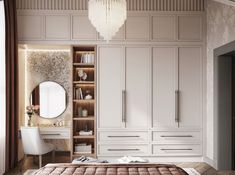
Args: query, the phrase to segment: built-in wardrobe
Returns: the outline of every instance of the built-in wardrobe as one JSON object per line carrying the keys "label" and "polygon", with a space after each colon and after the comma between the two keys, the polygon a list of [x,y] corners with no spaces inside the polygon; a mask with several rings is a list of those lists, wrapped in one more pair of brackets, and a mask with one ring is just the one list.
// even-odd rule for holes
{"label": "built-in wardrobe", "polygon": [[186,47],[158,46],[100,46],[98,49],[98,75],[99,79],[98,88],[98,110],[98,156],[119,156],[126,155],[149,156],[200,156],[202,153],[202,135],[201,131],[202,121],[202,48],[197,46]]}
{"label": "built-in wardrobe", "polygon": [[[204,151],[203,136],[204,128],[203,121],[205,102],[205,56],[205,16],[203,0],[193,0],[187,4],[182,0],[167,5],[165,1],[157,0],[146,1],[138,0],[128,1],[128,16],[126,21],[112,40],[108,43],[104,42],[90,22],[87,15],[87,0],[63,0],[44,3],[40,0],[29,3],[25,0],[20,0],[17,6],[18,10],[18,32],[20,44],[47,45],[51,48],[55,45],[61,45],[81,47],[93,46],[96,59],[95,107],[96,111],[96,122],[94,126],[97,139],[96,146],[93,156],[98,158],[111,159],[126,155],[139,156],[161,161],[202,161]],[[71,111],[71,122],[75,114]],[[71,65],[71,69],[78,65]],[[72,143],[71,154],[73,149]],[[71,80],[73,75],[71,72]]]}

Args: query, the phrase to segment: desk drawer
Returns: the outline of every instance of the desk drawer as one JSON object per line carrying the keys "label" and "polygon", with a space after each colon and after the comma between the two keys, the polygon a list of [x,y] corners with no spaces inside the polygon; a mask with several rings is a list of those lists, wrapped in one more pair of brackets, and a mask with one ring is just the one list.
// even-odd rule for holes
{"label": "desk drawer", "polygon": [[153,154],[157,156],[200,156],[202,154],[202,150],[201,145],[193,144],[185,144],[183,145],[153,145]]}
{"label": "desk drawer", "polygon": [[139,145],[134,145],[126,144],[128,145],[122,144],[118,144],[120,145],[99,145],[98,147],[98,151],[99,155],[106,156],[117,156],[132,155],[139,156],[143,155],[147,155],[149,153],[148,149],[148,145],[147,144]]}
{"label": "desk drawer", "polygon": [[137,132],[125,131],[127,132],[119,131],[121,132],[107,131],[109,132],[104,131],[103,132],[99,132],[98,139],[99,137],[99,141],[104,142],[119,142],[123,143],[128,142],[147,142],[149,140],[148,137],[148,132],[140,132],[142,131]]}
{"label": "desk drawer", "polygon": [[170,132],[166,131],[160,132],[162,131],[156,131],[158,132],[153,132],[153,141],[164,143],[185,143],[189,142],[200,143],[201,141],[201,132],[197,131],[172,131]]}
{"label": "desk drawer", "polygon": [[68,131],[50,131],[40,130],[40,133],[43,139],[70,139],[70,132]]}

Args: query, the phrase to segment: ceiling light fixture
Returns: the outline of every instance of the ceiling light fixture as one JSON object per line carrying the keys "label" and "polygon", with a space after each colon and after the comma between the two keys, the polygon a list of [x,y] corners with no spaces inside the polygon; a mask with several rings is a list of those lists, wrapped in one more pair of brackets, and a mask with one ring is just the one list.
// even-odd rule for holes
{"label": "ceiling light fixture", "polygon": [[127,9],[126,0],[89,0],[88,9],[88,13],[89,19],[93,25],[99,33],[107,42],[112,39],[113,36],[117,33],[120,28],[124,23],[127,17]]}

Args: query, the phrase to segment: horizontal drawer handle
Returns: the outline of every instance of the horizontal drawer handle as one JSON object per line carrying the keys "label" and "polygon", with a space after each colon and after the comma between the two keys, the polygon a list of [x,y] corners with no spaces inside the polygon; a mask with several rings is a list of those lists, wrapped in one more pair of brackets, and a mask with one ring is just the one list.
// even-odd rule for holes
{"label": "horizontal drawer handle", "polygon": [[108,149],[108,151],[140,151],[140,149]]}
{"label": "horizontal drawer handle", "polygon": [[107,137],[114,138],[123,138],[121,137],[128,138],[137,138],[141,136],[109,136]]}
{"label": "horizontal drawer handle", "polygon": [[188,149],[160,149],[163,151],[181,151],[186,150],[187,151],[194,150],[190,148]]}
{"label": "horizontal drawer handle", "polygon": [[160,137],[194,137],[191,135],[163,135]]}
{"label": "horizontal drawer handle", "polygon": [[57,136],[62,134],[56,133],[52,134],[54,133],[50,134],[40,134],[46,136],[48,135]]}

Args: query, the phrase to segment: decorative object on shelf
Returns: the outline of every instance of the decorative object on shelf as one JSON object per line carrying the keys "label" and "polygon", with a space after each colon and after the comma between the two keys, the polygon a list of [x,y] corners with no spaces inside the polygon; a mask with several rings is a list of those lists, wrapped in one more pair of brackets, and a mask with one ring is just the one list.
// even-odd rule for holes
{"label": "decorative object on shelf", "polygon": [[83,75],[84,77],[84,73],[83,69],[79,69],[78,71],[78,75],[80,79],[81,82],[82,80]]}
{"label": "decorative object on shelf", "polygon": [[87,95],[85,97],[86,100],[91,100],[93,98],[91,94],[90,96],[90,91],[88,89],[86,92]]}
{"label": "decorative object on shelf", "polygon": [[87,117],[88,115],[88,110],[87,109],[83,109],[82,112],[82,117]]}
{"label": "decorative object on shelf", "polygon": [[65,121],[63,120],[59,120],[61,121],[57,121],[52,125],[56,127],[61,127],[65,126]]}
{"label": "decorative object on shelf", "polygon": [[26,112],[28,116],[28,121],[27,126],[30,126],[28,127],[33,126],[33,124],[31,120],[32,120],[32,116],[35,114],[39,115],[37,114],[39,114],[39,109],[40,109],[39,105],[34,105],[36,106],[33,105],[28,106],[26,108]]}
{"label": "decorative object on shelf", "polygon": [[85,81],[86,81],[87,77],[87,73],[84,72],[83,77],[82,75],[82,80]]}
{"label": "decorative object on shelf", "polygon": [[80,107],[78,107],[78,115],[80,118],[83,114],[83,109]]}
{"label": "decorative object on shelf", "polygon": [[81,82],[82,81],[86,81],[86,80],[88,76],[86,72],[82,69],[78,69],[78,76]]}
{"label": "decorative object on shelf", "polygon": [[107,42],[117,33],[119,29],[124,23],[127,17],[127,5],[126,0],[89,0],[88,9],[88,17],[92,24],[96,29],[99,33]]}
{"label": "decorative object on shelf", "polygon": [[93,135],[93,131],[92,130],[88,131],[85,131],[81,130],[80,132],[79,130],[79,135],[82,136],[89,136]]}

